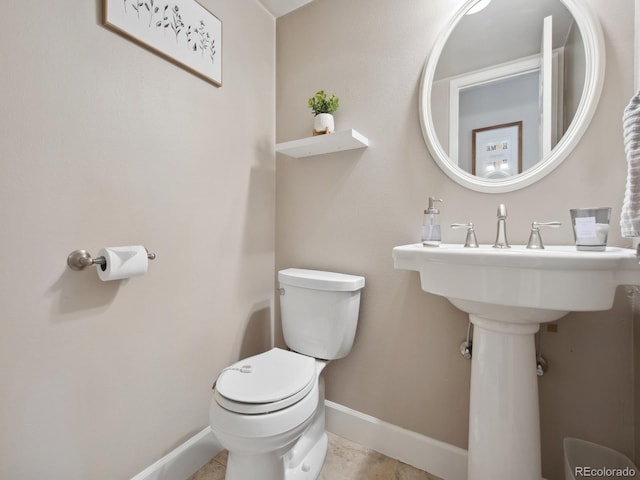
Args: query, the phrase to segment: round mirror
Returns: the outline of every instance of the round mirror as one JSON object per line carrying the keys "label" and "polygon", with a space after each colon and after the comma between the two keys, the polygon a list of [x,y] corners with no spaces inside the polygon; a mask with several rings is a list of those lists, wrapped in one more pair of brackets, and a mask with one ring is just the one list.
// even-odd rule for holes
{"label": "round mirror", "polygon": [[452,18],[437,40],[424,69],[420,95],[420,115],[424,137],[431,153],[442,170],[457,183],[474,190],[489,193],[513,191],[532,184],[555,169],[575,147],[587,128],[597,106],[604,79],[604,42],[600,25],[585,3],[577,0],[468,0]]}

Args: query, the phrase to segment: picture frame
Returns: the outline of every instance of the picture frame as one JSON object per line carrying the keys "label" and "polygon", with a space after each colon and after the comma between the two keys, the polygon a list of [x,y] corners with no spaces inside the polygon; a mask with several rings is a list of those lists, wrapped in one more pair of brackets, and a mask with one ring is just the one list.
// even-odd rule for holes
{"label": "picture frame", "polygon": [[103,24],[108,28],[122,35],[136,43],[209,82],[218,87],[222,86],[222,22],[196,0],[103,0]]}
{"label": "picture frame", "polygon": [[507,178],[522,173],[522,121],[515,122],[485,127],[472,130],[472,174],[481,177],[491,179]]}

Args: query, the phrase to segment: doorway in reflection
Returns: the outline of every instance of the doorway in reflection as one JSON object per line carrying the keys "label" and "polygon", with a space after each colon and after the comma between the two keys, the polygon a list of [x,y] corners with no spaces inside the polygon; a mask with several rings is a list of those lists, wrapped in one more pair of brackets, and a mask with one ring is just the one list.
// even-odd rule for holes
{"label": "doorway in reflection", "polygon": [[[539,137],[539,70],[463,89],[459,92],[458,153],[458,165],[466,171],[485,178],[502,178],[520,173],[538,162],[540,158]],[[502,169],[489,170],[477,167],[480,163],[481,152],[490,147],[483,143],[476,145],[476,153],[472,152],[473,140],[473,131],[483,128],[510,124],[522,121],[521,149],[521,158],[517,158],[516,154],[504,158],[508,161]],[[504,175],[497,176],[492,172],[503,172]],[[518,144],[510,148],[517,150]],[[476,168],[472,168],[475,159]],[[516,143],[515,137],[512,142]]]}

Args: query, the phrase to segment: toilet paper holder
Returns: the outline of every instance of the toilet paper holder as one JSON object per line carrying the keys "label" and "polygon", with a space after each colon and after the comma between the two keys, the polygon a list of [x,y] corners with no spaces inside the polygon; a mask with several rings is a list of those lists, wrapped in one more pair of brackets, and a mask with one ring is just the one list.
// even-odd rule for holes
{"label": "toilet paper holder", "polygon": [[[105,265],[106,261],[104,257],[100,256],[93,258],[87,250],[80,249],[72,251],[67,258],[67,265],[73,270],[79,271],[84,269],[85,267],[95,265]],[[153,260],[157,257],[155,253],[150,253],[146,248],[148,260]]]}

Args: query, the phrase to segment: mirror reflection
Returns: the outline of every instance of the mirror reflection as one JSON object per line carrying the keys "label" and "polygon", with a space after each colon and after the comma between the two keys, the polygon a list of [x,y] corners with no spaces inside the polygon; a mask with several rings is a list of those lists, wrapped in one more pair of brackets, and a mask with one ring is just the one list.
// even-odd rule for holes
{"label": "mirror reflection", "polygon": [[436,135],[451,163],[480,178],[497,179],[514,176],[529,169],[548,155],[566,132],[579,107],[585,83],[585,50],[581,34],[572,15],[560,0],[481,0],[462,16],[446,41],[436,65],[431,92],[431,114]]}

